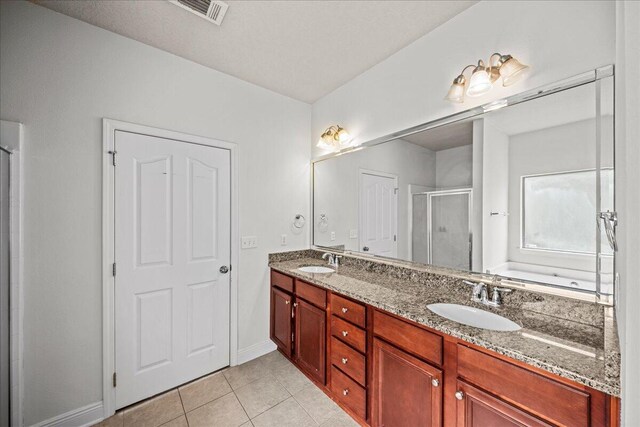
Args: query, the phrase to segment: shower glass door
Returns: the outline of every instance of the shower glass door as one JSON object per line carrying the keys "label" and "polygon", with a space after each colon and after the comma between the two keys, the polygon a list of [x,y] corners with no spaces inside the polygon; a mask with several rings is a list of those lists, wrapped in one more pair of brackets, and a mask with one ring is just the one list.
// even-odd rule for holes
{"label": "shower glass door", "polygon": [[471,270],[471,189],[453,190],[432,192],[428,193],[428,205],[429,219],[428,223],[429,241],[429,263],[434,265],[465,270]]}

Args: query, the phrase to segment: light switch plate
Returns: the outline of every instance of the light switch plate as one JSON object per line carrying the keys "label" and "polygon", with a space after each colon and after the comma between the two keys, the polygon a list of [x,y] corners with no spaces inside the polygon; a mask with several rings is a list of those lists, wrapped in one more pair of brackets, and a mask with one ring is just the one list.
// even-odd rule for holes
{"label": "light switch plate", "polygon": [[286,234],[282,234],[281,237],[281,246],[286,246],[287,244],[287,236]]}
{"label": "light switch plate", "polygon": [[336,235],[335,231],[331,231],[330,235],[330,239],[331,241],[335,241],[336,239]]}
{"label": "light switch plate", "polygon": [[258,245],[258,240],[257,236],[243,236],[241,239],[241,248],[243,249],[256,248]]}

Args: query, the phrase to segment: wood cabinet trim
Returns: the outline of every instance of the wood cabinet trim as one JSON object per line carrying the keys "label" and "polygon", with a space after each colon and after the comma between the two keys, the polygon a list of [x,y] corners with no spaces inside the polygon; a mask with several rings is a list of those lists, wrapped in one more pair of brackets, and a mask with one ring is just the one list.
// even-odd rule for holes
{"label": "wood cabinet trim", "polygon": [[322,309],[325,309],[327,305],[327,293],[325,290],[301,280],[297,279],[295,281],[295,295],[300,298],[305,300],[310,303]]}
{"label": "wood cabinet trim", "polygon": [[276,286],[290,293],[294,293],[294,279],[291,277],[271,269],[271,273],[270,277],[272,286]]}

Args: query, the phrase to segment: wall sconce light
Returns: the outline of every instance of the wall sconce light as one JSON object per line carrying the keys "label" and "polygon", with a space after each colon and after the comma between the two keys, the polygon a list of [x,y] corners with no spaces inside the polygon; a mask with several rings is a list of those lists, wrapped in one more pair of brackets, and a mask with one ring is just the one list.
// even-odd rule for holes
{"label": "wall sconce light", "polygon": [[[479,60],[477,65],[469,65],[463,68],[462,72],[455,78],[445,98],[448,102],[463,103],[465,98],[465,93],[470,97],[478,97],[490,91],[494,83],[501,77],[504,88],[515,83],[529,70],[529,66],[523,64],[510,55],[503,55],[499,53],[495,53],[490,56],[488,68],[483,61]],[[473,68],[467,87],[467,79],[464,74],[468,68]],[[493,60],[497,57],[497,61]]]}
{"label": "wall sconce light", "polygon": [[351,140],[351,136],[345,129],[338,125],[334,125],[326,129],[321,136],[316,146],[326,149],[330,149],[334,151],[338,151],[344,147],[348,147]]}

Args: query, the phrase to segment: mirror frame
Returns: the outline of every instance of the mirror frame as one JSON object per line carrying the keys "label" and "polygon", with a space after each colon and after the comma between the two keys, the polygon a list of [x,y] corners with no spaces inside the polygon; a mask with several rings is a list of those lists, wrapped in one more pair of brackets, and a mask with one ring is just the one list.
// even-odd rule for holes
{"label": "mirror frame", "polygon": [[[608,65],[557,82],[500,99],[456,113],[373,139],[364,143],[314,158],[311,162],[311,245],[313,249],[344,253],[353,256],[371,260],[380,260],[408,264],[421,264],[410,261],[376,255],[369,255],[356,251],[339,251],[334,248],[319,246],[314,243],[315,231],[315,163],[372,147],[417,133],[461,121],[477,117],[494,110],[550,95],[559,92],[595,82],[605,78],[614,76],[614,65]],[[611,295],[601,293],[599,280],[597,283],[595,293],[589,293],[556,287],[540,282],[509,278],[501,276],[501,282],[511,287],[524,289],[536,292],[562,296],[587,301],[595,302],[602,305],[613,306],[617,287],[618,277],[614,263],[614,289]],[[441,270],[451,270],[453,275],[485,282],[490,284],[496,275],[489,275],[484,273],[451,269],[427,264],[423,265]],[[600,94],[596,92],[596,102],[600,102]],[[598,143],[601,137],[598,131],[596,138]]]}

